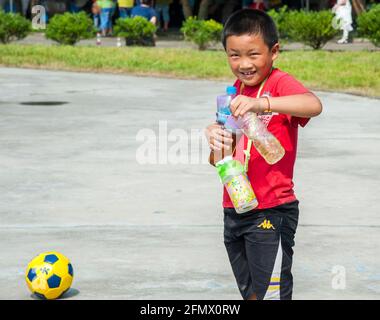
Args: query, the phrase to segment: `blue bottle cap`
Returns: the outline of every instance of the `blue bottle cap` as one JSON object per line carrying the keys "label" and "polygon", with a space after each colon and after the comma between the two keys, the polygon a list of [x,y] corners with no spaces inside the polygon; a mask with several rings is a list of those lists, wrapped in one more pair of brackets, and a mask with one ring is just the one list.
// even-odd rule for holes
{"label": "blue bottle cap", "polygon": [[226,93],[229,95],[233,95],[237,94],[237,90],[236,87],[232,86],[228,86],[226,89]]}

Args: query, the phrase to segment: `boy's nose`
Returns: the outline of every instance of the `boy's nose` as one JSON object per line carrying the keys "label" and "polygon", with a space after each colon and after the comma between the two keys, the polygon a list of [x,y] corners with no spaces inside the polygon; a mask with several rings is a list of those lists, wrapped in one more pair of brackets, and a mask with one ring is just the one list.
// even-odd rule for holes
{"label": "boy's nose", "polygon": [[253,63],[248,59],[242,59],[240,62],[240,68],[241,70],[250,69],[253,67]]}

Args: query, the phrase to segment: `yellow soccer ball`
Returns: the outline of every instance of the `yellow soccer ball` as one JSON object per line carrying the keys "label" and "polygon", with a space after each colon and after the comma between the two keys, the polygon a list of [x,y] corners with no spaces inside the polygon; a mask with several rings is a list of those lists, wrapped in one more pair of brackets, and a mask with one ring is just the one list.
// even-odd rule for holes
{"label": "yellow soccer ball", "polygon": [[42,299],[56,299],[63,295],[71,286],[73,279],[73,268],[68,258],[60,253],[52,251],[54,252],[45,252],[40,254],[31,260],[26,269],[25,277],[27,285],[31,292]]}

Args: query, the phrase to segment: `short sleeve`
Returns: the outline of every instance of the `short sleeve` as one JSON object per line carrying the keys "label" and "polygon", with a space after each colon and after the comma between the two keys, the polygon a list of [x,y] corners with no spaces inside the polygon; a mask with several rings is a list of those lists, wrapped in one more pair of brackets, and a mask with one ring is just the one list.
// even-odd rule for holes
{"label": "short sleeve", "polygon": [[[285,74],[285,75],[281,77],[278,81],[276,89],[278,96],[286,96],[300,94],[309,93],[310,91],[306,88],[298,81],[289,74]],[[308,122],[309,122],[310,118],[306,118],[296,117],[290,115],[286,115],[286,116],[290,123],[294,127],[298,127],[298,125],[305,127]]]}

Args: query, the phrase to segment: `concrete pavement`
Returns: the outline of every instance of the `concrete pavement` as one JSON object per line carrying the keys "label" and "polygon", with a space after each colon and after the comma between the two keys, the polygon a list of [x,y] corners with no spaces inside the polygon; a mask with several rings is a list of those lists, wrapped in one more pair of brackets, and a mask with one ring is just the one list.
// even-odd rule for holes
{"label": "concrete pavement", "polygon": [[[225,82],[203,81],[1,68],[0,75],[0,299],[31,299],[23,275],[28,261],[40,252],[56,249],[71,258],[76,278],[67,299],[240,299],[223,244],[223,220],[221,208],[221,186],[214,169],[205,163],[174,164],[171,157],[163,164],[140,165],[135,155],[149,139],[136,140],[150,132],[157,140],[149,140],[161,151],[161,160],[165,160],[180,139],[188,139],[189,149],[199,150],[199,159],[205,162],[208,152],[200,137],[190,133],[199,132],[213,119],[215,96],[224,90]],[[378,208],[380,182],[380,115],[379,100],[343,94],[318,92],[324,104],[324,112],[299,131],[299,150],[295,173],[296,193],[300,201],[300,219],[296,239],[294,262],[294,299],[380,299],[380,262],[378,245],[380,240],[380,212]]]}

